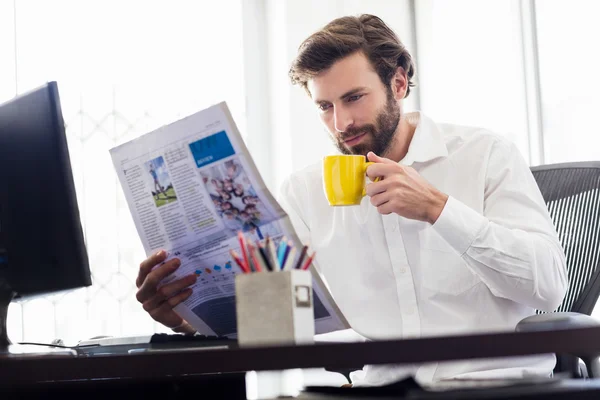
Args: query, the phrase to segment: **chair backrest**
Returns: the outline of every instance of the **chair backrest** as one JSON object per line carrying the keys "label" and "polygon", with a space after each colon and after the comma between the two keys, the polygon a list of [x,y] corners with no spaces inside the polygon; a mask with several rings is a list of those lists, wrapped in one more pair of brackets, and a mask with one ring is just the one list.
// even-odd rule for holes
{"label": "chair backrest", "polygon": [[600,294],[600,161],[544,165],[530,168],[537,182],[547,206],[565,253],[569,282],[568,290],[564,299],[557,311],[566,311],[577,312],[590,315]]}

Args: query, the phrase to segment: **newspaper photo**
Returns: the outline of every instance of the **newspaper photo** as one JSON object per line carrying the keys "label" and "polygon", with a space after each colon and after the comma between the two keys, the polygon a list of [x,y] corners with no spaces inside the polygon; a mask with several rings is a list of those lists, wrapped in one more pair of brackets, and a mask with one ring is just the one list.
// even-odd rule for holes
{"label": "newspaper photo", "polygon": [[[266,187],[245,145],[226,104],[223,102],[160,128],[110,150],[112,160],[145,252],[148,256],[161,249],[166,250],[169,258],[181,259],[181,266],[160,284],[167,283],[193,273],[197,275],[192,294],[187,300],[176,307],[175,311],[202,334],[236,337],[235,275],[242,272],[231,258],[229,250],[241,251],[237,235],[241,230],[250,240],[261,241],[267,236],[277,243],[285,236],[299,249],[302,245],[287,215]],[[312,265],[315,330],[317,334],[347,329],[349,325],[332,298],[317,270]]]}

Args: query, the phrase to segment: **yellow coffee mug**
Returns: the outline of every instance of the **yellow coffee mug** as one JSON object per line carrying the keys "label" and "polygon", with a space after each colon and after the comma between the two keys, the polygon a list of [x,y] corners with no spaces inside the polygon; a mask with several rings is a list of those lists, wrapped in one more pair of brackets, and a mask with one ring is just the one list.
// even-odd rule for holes
{"label": "yellow coffee mug", "polygon": [[331,155],[323,158],[323,180],[325,193],[329,203],[332,206],[341,206],[358,205],[366,194],[365,182],[366,176],[366,168],[374,162],[367,162],[365,157],[361,155]]}

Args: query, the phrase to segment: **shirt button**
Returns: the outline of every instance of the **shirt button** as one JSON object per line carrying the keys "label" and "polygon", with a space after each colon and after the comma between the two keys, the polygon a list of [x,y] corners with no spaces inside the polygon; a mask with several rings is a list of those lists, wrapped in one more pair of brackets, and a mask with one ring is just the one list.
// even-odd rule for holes
{"label": "shirt button", "polygon": [[412,309],[408,309],[406,312],[406,315],[410,316],[414,315],[415,311],[414,313],[414,309],[410,308]]}
{"label": "shirt button", "polygon": [[400,270],[399,270],[401,274],[403,274],[407,272],[407,269],[405,268],[400,268]]}
{"label": "shirt button", "polygon": [[397,228],[397,222],[392,223],[388,229],[391,232],[395,232]]}

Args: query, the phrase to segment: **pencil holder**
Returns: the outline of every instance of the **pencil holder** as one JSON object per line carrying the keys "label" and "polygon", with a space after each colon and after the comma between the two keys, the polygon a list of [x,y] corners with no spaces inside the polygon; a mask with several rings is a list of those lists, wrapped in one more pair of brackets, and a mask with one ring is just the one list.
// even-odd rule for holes
{"label": "pencil holder", "polygon": [[315,330],[313,304],[312,277],[310,271],[300,270],[291,270],[275,272],[261,272],[235,275],[236,301],[236,310],[238,341],[240,347],[280,344],[313,344]]}

